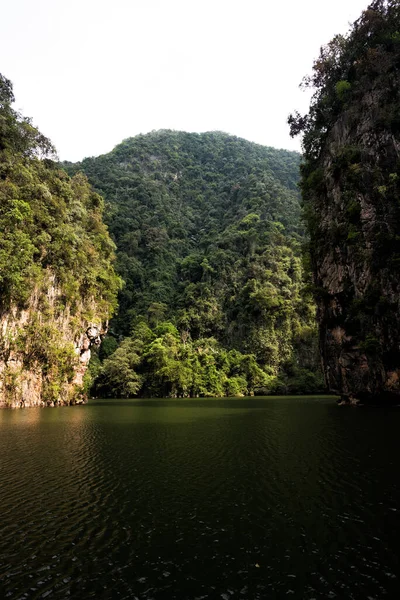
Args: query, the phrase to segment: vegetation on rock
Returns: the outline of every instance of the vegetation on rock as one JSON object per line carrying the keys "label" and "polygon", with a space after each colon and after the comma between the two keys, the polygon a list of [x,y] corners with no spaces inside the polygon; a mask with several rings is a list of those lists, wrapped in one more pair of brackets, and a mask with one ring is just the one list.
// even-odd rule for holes
{"label": "vegetation on rock", "polygon": [[303,133],[304,159],[301,182],[305,215],[310,235],[310,251],[320,326],[320,336],[326,378],[331,390],[342,394],[344,398],[367,400],[398,399],[400,394],[400,305],[399,282],[400,246],[400,76],[400,2],[396,0],[375,0],[354,24],[347,36],[336,36],[321,52],[319,59],[315,62],[313,75],[304,81],[315,90],[308,116],[294,115],[289,118],[292,134]]}
{"label": "vegetation on rock", "polygon": [[120,281],[113,269],[114,245],[102,220],[103,199],[93,192],[83,174],[78,174],[71,179],[55,160],[54,147],[31,123],[12,108],[13,96],[11,82],[0,74],[0,227],[2,234],[0,240],[0,318],[2,326],[0,336],[0,401],[4,403],[27,399],[33,379],[44,400],[51,402],[64,401],[69,393],[76,394],[76,388],[70,386],[79,365],[79,360],[73,344],[91,321],[101,323],[108,320],[115,308]]}

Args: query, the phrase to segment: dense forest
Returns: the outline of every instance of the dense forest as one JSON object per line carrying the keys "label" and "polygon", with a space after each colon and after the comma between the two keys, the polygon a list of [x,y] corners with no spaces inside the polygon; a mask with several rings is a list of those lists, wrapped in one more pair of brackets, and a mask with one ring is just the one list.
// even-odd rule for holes
{"label": "dense forest", "polygon": [[295,113],[290,119],[292,134],[303,133],[304,160],[301,183],[305,213],[310,239],[309,245],[320,328],[320,339],[326,378],[331,390],[342,395],[344,401],[400,402],[400,296],[399,292],[400,240],[400,70],[400,3],[396,0],[375,0],[354,24],[346,36],[337,36],[324,48],[315,64],[312,76],[305,79],[305,85],[315,90],[309,113],[303,116]]}
{"label": "dense forest", "polygon": [[74,382],[81,367],[79,341],[86,329],[96,322],[100,330],[116,308],[120,280],[113,270],[114,246],[102,221],[103,199],[92,191],[83,173],[70,178],[57,162],[53,146],[30,122],[11,107],[14,99],[11,82],[0,74],[0,361],[0,405],[18,403],[34,404],[38,402],[56,403],[73,400],[81,390]]}
{"label": "dense forest", "polygon": [[314,307],[302,261],[304,234],[297,186],[300,157],[297,153],[265,147],[219,132],[200,134],[171,131],[158,131],[125,140],[107,155],[62,165],[72,175],[82,171],[106,202],[105,218],[117,248],[117,269],[125,284],[119,298],[119,314],[112,322],[110,332],[91,368],[96,381],[92,392],[105,395],[216,396],[258,393],[316,392],[323,389],[318,357]]}
{"label": "dense forest", "polygon": [[[398,0],[374,0],[345,36],[336,36],[322,51],[304,85],[315,90],[308,115],[289,116],[291,135],[303,134],[303,160],[298,153],[264,147],[221,132],[195,133],[161,130],[125,140],[106,155],[76,163],[58,163],[53,145],[24,117],[13,109],[12,83],[0,77],[0,404],[41,398],[56,404],[72,398],[78,388],[97,395],[201,397],[278,393],[314,393],[328,388],[350,402],[386,399],[397,402],[400,395],[399,311],[400,209],[400,79],[400,6]],[[95,351],[83,382],[90,347],[105,339]],[[324,379],[320,370],[318,345],[323,357]]]}

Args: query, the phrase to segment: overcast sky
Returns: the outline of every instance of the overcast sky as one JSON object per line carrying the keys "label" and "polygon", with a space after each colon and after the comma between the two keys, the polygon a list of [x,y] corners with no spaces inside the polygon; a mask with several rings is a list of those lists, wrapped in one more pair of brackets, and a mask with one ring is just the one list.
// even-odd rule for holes
{"label": "overcast sky", "polygon": [[286,122],[288,114],[295,109],[306,112],[309,96],[297,88],[303,76],[309,72],[322,44],[327,42],[337,33],[344,33],[367,5],[367,0],[24,0],[2,0],[2,32],[0,38],[1,72],[13,82],[17,108],[34,122],[55,144],[61,159],[74,160],[107,152],[125,138],[161,128],[197,131],[221,130],[263,144],[282,148],[299,149],[299,141],[290,139]]}

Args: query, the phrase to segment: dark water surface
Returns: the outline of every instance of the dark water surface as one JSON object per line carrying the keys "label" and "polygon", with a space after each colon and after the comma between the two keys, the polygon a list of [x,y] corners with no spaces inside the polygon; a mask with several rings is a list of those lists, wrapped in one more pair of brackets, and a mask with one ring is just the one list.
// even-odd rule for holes
{"label": "dark water surface", "polygon": [[280,398],[200,400],[92,401],[89,405],[71,408],[0,411],[0,598],[60,598],[217,599],[316,598],[363,599],[400,598],[398,546],[400,533],[400,408],[338,408],[332,398]]}

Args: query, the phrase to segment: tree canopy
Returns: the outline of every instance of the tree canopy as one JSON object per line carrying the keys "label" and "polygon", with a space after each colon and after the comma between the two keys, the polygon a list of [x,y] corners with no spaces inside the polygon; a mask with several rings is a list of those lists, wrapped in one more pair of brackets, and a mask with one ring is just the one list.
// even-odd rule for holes
{"label": "tree canopy", "polygon": [[[127,337],[117,352],[104,363],[104,370],[113,370],[111,365],[131,352],[139,357],[129,364],[137,376],[134,381],[127,377],[125,391],[136,386],[139,393],[195,395],[223,395],[238,390],[247,393],[277,382],[280,374],[286,380],[286,374],[304,366],[314,369],[316,364],[315,332],[313,328],[314,308],[305,288],[301,251],[304,236],[297,186],[300,157],[297,153],[265,147],[219,132],[199,134],[170,131],[159,131],[125,140],[107,155],[86,159],[79,164],[64,163],[65,168],[72,174],[83,171],[97,191],[103,194],[106,201],[106,220],[117,247],[117,267],[126,284],[120,295],[119,315],[111,324],[115,337]],[[212,357],[219,381],[217,387],[205,382],[205,360],[209,374]],[[143,323],[150,327],[154,340],[143,342],[136,332],[137,325]],[[262,371],[263,377],[252,377],[239,366],[252,362]],[[158,329],[163,323],[171,328],[168,334],[159,335]],[[308,352],[298,352],[299,348],[308,345]],[[235,383],[226,383],[233,377],[238,377]],[[157,371],[155,356],[160,357]],[[196,377],[203,383],[195,384]],[[114,381],[109,373],[108,382]]]}

